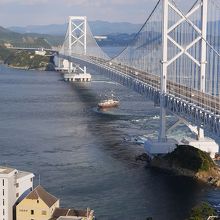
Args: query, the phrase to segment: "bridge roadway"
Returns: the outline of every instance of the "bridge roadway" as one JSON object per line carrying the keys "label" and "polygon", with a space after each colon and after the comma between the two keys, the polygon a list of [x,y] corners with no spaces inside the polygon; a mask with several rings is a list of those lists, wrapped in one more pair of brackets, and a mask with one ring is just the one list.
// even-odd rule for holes
{"label": "bridge roadway", "polygon": [[49,52],[58,53],[58,48],[47,48],[39,47],[33,48],[35,47],[28,47],[30,48],[26,47],[10,47],[7,49],[15,50],[19,50],[34,51],[45,51]]}
{"label": "bridge roadway", "polygon": [[[208,109],[218,115],[220,115],[220,99],[217,97],[192,89],[180,84],[178,84],[169,80],[167,82],[167,89],[168,93],[186,100],[187,101],[191,102],[205,109]],[[147,73],[125,65],[119,64],[112,62],[106,62],[106,60],[94,57],[89,57],[97,62],[101,64],[106,64],[117,70],[146,83],[157,89],[161,88],[160,87],[160,77],[152,74]]]}
{"label": "bridge roadway", "polygon": [[145,94],[153,100],[158,105],[160,100],[160,95],[165,96],[165,107],[172,112],[189,121],[195,125],[203,128],[207,128],[213,132],[220,136],[220,98],[199,91],[171,81],[167,80],[167,94],[160,94],[160,76],[155,75],[147,73],[143,71],[112,61],[108,61],[104,59],[91,56],[86,56],[74,55],[70,57],[62,55],[60,56],[64,58],[76,63],[83,65],[90,66],[97,69],[102,68],[102,71],[105,71],[109,77],[118,82],[122,84],[132,88],[136,91],[142,94]]}

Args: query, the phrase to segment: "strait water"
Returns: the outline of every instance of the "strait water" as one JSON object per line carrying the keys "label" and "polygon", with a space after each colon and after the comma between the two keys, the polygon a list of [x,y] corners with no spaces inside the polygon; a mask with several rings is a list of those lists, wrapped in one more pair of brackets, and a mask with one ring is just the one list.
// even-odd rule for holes
{"label": "strait water", "polygon": [[[19,169],[34,172],[36,176],[35,181],[36,186],[40,175],[40,182],[49,192],[61,199],[61,206],[66,207],[84,208],[90,207],[94,210],[98,220],[143,220],[150,216],[155,220],[182,220],[186,218],[191,208],[201,201],[208,201],[217,207],[220,205],[220,190],[208,188],[192,179],[184,177],[179,177],[146,168],[145,162],[135,162],[135,156],[144,152],[142,145],[137,143],[136,139],[143,136],[156,137],[159,125],[158,116],[159,109],[139,95],[119,85],[112,83],[98,73],[93,73],[93,82],[85,84],[77,84],[65,83],[59,73],[53,72],[25,71],[11,69],[0,65],[0,164],[15,167]],[[111,111],[101,112],[97,110],[96,105],[102,95],[111,93],[111,89],[120,98],[120,107]],[[180,127],[170,135],[177,136],[189,135],[189,131],[184,127]],[[168,123],[172,123],[175,119],[169,115]]]}

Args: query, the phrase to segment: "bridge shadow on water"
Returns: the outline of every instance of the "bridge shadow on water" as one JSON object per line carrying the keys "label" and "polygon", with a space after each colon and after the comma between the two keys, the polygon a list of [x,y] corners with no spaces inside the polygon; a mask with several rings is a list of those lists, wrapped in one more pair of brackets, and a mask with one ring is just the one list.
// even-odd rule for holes
{"label": "bridge shadow on water", "polygon": [[128,121],[132,119],[132,116],[128,115],[118,114],[114,112],[109,112],[111,111],[104,112],[98,109],[97,105],[100,100],[91,90],[88,85],[81,83],[73,84],[71,86],[74,91],[78,96],[84,106],[87,116],[89,116],[88,128],[93,135],[97,137],[97,141],[100,141],[101,149],[111,154],[111,156],[120,160],[132,163],[132,164],[136,164],[135,160],[135,156],[132,151],[128,151],[133,146],[129,143],[125,143],[123,137],[127,135],[124,133],[119,134],[120,130],[116,127],[114,122],[119,121]]}
{"label": "bridge shadow on water", "polygon": [[[83,104],[88,118],[88,129],[96,138],[97,136],[98,149],[115,160],[123,164],[125,168],[124,174],[126,177],[118,186],[119,190],[124,184],[131,184],[131,190],[135,190],[142,195],[135,199],[135,201],[145,204],[148,216],[153,216],[153,219],[170,220],[183,220],[188,216],[190,209],[200,201],[202,195],[206,193],[206,186],[188,177],[177,176],[155,169],[148,168],[144,162],[138,161],[135,160],[135,156],[139,153],[143,153],[144,151],[143,146],[132,143],[123,141],[123,136],[126,136],[126,129],[124,130],[115,125],[126,121],[126,126],[130,127],[130,122],[134,116],[130,115],[117,114],[117,112],[101,112],[96,108],[97,104],[100,100],[91,88],[89,84],[78,83],[76,84],[71,84],[71,87],[78,96],[80,100]],[[98,219],[109,219],[104,216],[100,215]],[[136,182],[136,186],[132,185],[131,181]],[[123,209],[123,204],[121,204],[121,208]],[[137,187],[136,190],[132,187]],[[138,211],[143,212],[143,209]],[[160,211],[157,210],[159,206]],[[130,180],[131,177],[134,180]],[[163,218],[161,214],[161,213],[163,213]]]}

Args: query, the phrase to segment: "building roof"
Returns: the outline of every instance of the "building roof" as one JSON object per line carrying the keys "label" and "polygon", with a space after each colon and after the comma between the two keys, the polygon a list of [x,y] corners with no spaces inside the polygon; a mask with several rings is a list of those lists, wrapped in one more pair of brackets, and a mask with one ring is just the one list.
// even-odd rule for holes
{"label": "building roof", "polygon": [[27,176],[32,175],[29,177],[34,177],[34,174],[29,172],[23,171],[18,171],[17,175],[16,173],[16,178],[19,179],[20,179]]}
{"label": "building roof", "polygon": [[26,199],[38,200],[39,198],[44,201],[47,206],[50,207],[56,202],[59,200],[54,196],[47,192],[42,186],[38,185],[34,190],[27,195]]}
{"label": "building roof", "polygon": [[54,212],[53,213],[52,218],[49,220],[55,220],[59,219],[59,217],[69,216],[70,218],[71,216],[78,217],[87,217],[87,210],[78,210],[71,208],[72,209],[64,208],[55,208]]}
{"label": "building roof", "polygon": [[15,175],[15,177],[18,181],[18,179],[23,179],[21,178],[26,177],[30,178],[34,177],[34,174],[29,172],[23,171],[22,171],[9,167],[0,166],[0,176],[6,177],[8,176]]}
{"label": "building roof", "polygon": [[14,171],[17,171],[13,168],[0,166],[0,174],[8,174]]}

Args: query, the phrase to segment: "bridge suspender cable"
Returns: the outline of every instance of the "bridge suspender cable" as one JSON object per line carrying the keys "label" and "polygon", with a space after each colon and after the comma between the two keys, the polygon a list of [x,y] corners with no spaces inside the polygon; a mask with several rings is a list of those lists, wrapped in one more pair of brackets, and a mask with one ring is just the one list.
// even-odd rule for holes
{"label": "bridge suspender cable", "polygon": [[144,23],[140,29],[135,35],[133,39],[129,42],[125,48],[115,56],[109,60],[107,62],[111,61],[115,59],[121,55],[130,45],[137,37],[139,34],[143,29],[152,16],[156,10],[161,0],[158,0],[158,1],[155,6],[154,8]]}
{"label": "bridge suspender cable", "polygon": [[[172,1],[175,6],[179,11],[181,14],[185,19],[187,23],[193,27],[193,28],[198,34],[201,38],[201,39],[205,41],[206,43],[216,54],[217,55],[220,57],[220,53],[205,39],[203,38],[202,34],[198,32],[196,26],[191,22],[190,21],[184,14],[177,6],[174,0]],[[195,6],[198,1],[199,0],[197,0],[194,4],[192,8]],[[213,4],[213,1],[212,2]]]}

